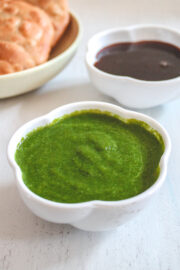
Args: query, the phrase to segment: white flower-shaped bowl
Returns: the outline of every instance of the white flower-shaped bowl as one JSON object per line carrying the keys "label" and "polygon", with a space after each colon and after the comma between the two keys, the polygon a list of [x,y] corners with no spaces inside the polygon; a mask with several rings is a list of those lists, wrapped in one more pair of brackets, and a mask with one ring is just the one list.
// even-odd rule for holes
{"label": "white flower-shaped bowl", "polygon": [[[91,231],[100,231],[113,229],[130,219],[145,207],[146,203],[150,200],[159,189],[163,183],[166,177],[168,158],[170,153],[171,143],[168,134],[160,124],[148,116],[135,112],[126,110],[118,106],[107,103],[99,102],[80,102],[70,104],[57,108],[48,114],[33,120],[24,125],[15,132],[10,141],[8,147],[8,157],[16,175],[16,183],[23,201],[34,214],[48,221],[58,223],[65,223],[70,224],[80,229]],[[55,119],[69,113],[80,110],[87,110],[90,109],[97,109],[103,111],[107,111],[120,116],[126,119],[135,119],[146,122],[151,127],[159,132],[164,140],[165,150],[159,164],[160,168],[160,174],[156,182],[152,186],[142,193],[128,199],[117,201],[92,201],[80,203],[58,203],[42,198],[34,193],[24,184],[21,171],[15,160],[15,154],[18,144],[21,140],[21,138],[26,136],[26,134],[38,127],[43,126],[51,122]]]}
{"label": "white flower-shaped bowl", "polygon": [[94,86],[103,93],[114,98],[122,105],[132,108],[138,108],[140,109],[152,107],[163,104],[180,96],[180,76],[172,79],[160,81],[146,81],[124,76],[113,75],[100,70],[94,66],[97,60],[96,56],[99,51],[105,47],[110,46],[108,45],[124,42],[153,41],[159,41],[169,43],[179,48],[180,50],[180,32],[163,26],[147,25],[139,25],[125,28],[112,29],[96,34],[89,40],[86,57],[86,63],[90,78]]}

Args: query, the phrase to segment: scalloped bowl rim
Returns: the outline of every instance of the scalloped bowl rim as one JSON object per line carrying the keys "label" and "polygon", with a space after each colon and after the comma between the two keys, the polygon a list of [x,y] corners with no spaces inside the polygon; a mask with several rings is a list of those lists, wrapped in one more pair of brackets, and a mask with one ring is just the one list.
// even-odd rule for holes
{"label": "scalloped bowl rim", "polygon": [[[157,121],[150,117],[144,114],[125,109],[119,106],[110,103],[102,102],[87,101],[85,102],[76,102],[61,106],[42,116],[28,122],[19,128],[14,134],[11,139],[9,143],[7,152],[9,161],[14,170],[15,170],[16,178],[24,192],[32,199],[50,207],[71,209],[74,208],[78,208],[104,206],[104,207],[111,206],[122,206],[131,204],[143,200],[147,198],[157,191],[164,182],[167,171],[167,165],[169,156],[171,149],[171,142],[169,136],[167,132]],[[18,142],[16,145],[20,142],[22,136],[18,136],[21,132],[31,126],[35,123],[39,123],[38,126],[43,126],[51,122],[60,116],[54,117],[52,120],[50,115],[57,114],[64,109],[75,107],[74,111],[78,111],[77,107],[82,105],[87,106],[87,111],[92,106],[103,111],[107,111],[112,112],[111,109],[118,111],[120,115],[127,116],[127,118],[132,118],[140,120],[145,122],[154,129],[158,131],[162,136],[165,147],[165,149],[160,161],[159,165],[160,169],[160,173],[155,183],[143,192],[137,195],[123,200],[111,201],[94,200],[85,202],[77,203],[65,203],[55,202],[41,197],[33,192],[27,187],[23,181],[21,171],[14,158],[15,154],[12,150],[13,140],[17,141],[16,137],[18,137]],[[30,132],[29,130],[26,134]],[[104,109],[102,110],[102,106]],[[85,109],[78,109],[83,110]]]}
{"label": "scalloped bowl rim", "polygon": [[[180,31],[179,31],[176,29],[162,25],[158,24],[136,24],[138,25],[134,25],[125,27],[112,28],[104,31],[99,32],[92,36],[88,42],[87,46],[86,57],[86,63],[93,71],[98,73],[100,75],[105,76],[112,79],[117,80],[125,80],[139,83],[146,84],[153,84],[155,85],[167,83],[169,82],[180,81],[180,76],[170,79],[158,81],[150,81],[138,79],[128,76],[124,76],[111,74],[103,71],[94,66],[94,62],[93,64],[90,60],[89,62],[89,54],[91,50],[90,47],[90,43],[91,43],[93,39],[104,36],[108,36],[108,35],[116,32],[125,31],[129,32],[133,31],[137,29],[145,29],[145,30],[149,28],[160,29],[164,29],[162,30],[171,32],[176,35],[180,35]],[[172,45],[174,44],[172,43],[171,43]]]}

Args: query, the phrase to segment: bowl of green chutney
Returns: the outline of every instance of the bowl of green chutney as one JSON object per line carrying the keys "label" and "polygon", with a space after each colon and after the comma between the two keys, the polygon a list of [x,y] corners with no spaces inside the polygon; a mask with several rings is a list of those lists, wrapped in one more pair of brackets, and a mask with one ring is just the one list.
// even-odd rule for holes
{"label": "bowl of green chutney", "polygon": [[100,231],[114,229],[133,217],[142,210],[163,184],[167,171],[167,165],[171,147],[170,139],[165,129],[155,120],[143,114],[127,110],[113,104],[101,102],[88,101],[64,105],[43,116],[29,122],[17,130],[10,140],[8,147],[8,158],[15,172],[17,187],[24,202],[34,214],[50,222],[70,224],[75,227],[89,231]]}

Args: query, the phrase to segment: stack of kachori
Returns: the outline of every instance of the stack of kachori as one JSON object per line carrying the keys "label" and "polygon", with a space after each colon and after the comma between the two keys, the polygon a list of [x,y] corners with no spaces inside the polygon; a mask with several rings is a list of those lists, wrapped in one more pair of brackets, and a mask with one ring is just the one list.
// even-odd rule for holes
{"label": "stack of kachori", "polygon": [[21,71],[43,63],[48,60],[51,50],[59,40],[67,27],[70,18],[68,10],[67,0],[1,0],[0,3],[0,75]]}

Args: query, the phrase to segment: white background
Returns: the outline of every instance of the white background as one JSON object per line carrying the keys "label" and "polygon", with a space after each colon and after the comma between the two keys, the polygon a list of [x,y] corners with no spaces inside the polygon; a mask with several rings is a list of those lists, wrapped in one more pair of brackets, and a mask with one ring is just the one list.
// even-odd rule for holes
{"label": "white background", "polygon": [[54,79],[38,90],[25,95],[0,101],[0,233],[0,270],[76,270],[155,270],[180,270],[180,264],[180,99],[156,108],[142,111],[158,120],[168,131],[172,140],[172,152],[169,165],[167,178],[163,187],[154,200],[137,218],[113,231],[100,233],[83,232],[68,225],[59,225],[46,222],[34,216],[24,205],[20,198],[15,185],[15,178],[13,172],[8,163],[6,153],[8,142],[15,130],[27,121],[44,114],[61,105],[71,102],[85,100],[97,100],[111,102],[117,104],[115,101],[101,94],[90,84],[84,63],[85,50],[87,41],[94,33],[108,28],[143,23],[159,23],[180,29],[180,4],[179,0],[100,0],[70,0],[71,9],[79,13],[84,29],[84,36],[78,52],[68,67]]}

